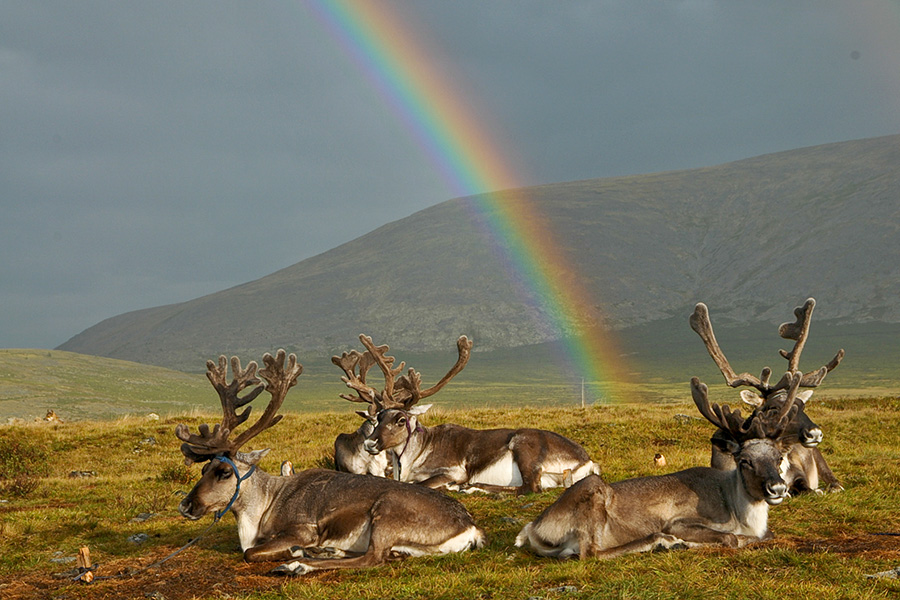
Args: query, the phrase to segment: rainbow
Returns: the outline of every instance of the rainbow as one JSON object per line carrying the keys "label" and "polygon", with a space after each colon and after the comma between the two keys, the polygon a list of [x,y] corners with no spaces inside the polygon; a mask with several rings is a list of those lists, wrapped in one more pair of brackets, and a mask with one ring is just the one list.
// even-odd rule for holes
{"label": "rainbow", "polygon": [[585,289],[570,277],[563,281],[560,274],[575,271],[548,230],[541,225],[542,219],[522,189],[507,195],[500,191],[523,187],[505,155],[487,135],[487,131],[456,88],[450,88],[429,57],[427,46],[419,41],[405,19],[394,13],[389,4],[367,0],[307,0],[306,5],[334,38],[383,98],[439,171],[453,192],[465,198],[474,217],[485,228],[516,278],[525,283],[561,340],[572,368],[600,399],[609,399],[610,386],[628,381],[628,373],[611,334],[596,327],[572,336],[586,315],[596,315],[595,303]]}

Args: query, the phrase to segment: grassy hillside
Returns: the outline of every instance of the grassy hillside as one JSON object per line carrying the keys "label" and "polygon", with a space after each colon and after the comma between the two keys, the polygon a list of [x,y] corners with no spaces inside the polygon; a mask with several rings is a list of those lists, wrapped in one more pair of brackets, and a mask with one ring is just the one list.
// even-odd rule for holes
{"label": "grassy hillside", "polygon": [[0,349],[0,423],[11,417],[28,420],[44,417],[48,410],[54,410],[61,418],[70,420],[107,419],[132,415],[183,413],[196,409],[210,410],[216,408],[218,401],[205,377],[152,366],[61,351]]}
{"label": "grassy hillside", "polygon": [[[827,433],[822,451],[847,491],[833,495],[796,497],[770,511],[770,525],[776,539],[738,550],[703,549],[634,555],[608,561],[559,561],[537,557],[512,545],[517,531],[557,497],[559,490],[525,496],[458,496],[489,536],[487,547],[465,554],[404,560],[366,571],[322,572],[302,578],[283,579],[268,574],[273,564],[244,564],[241,559],[234,520],[228,515],[194,546],[158,568],[131,576],[131,572],[169,554],[209,527],[210,517],[194,524],[180,517],[175,510],[181,495],[198,477],[199,467],[183,468],[173,427],[182,421],[192,426],[214,419],[216,414],[176,416],[157,422],[135,417],[100,423],[31,424],[0,427],[0,449],[15,443],[52,454],[34,488],[20,495],[6,493],[0,497],[0,596],[10,600],[46,598],[137,599],[152,597],[170,600],[228,598],[255,600],[282,598],[480,598],[520,600],[527,598],[814,598],[891,598],[900,594],[898,579],[867,579],[868,575],[900,567],[900,527],[897,431],[900,426],[900,398],[831,400],[816,404],[809,412]],[[443,410],[424,418],[427,425],[450,421],[476,427],[523,425],[551,428],[582,443],[610,481],[675,470],[707,463],[712,426],[700,420],[675,420],[674,414],[697,414],[689,401],[666,404],[565,408]],[[252,442],[252,447],[273,447],[261,466],[272,473],[288,458],[300,469],[328,464],[333,436],[356,425],[354,415],[342,413],[288,414],[284,421]],[[82,546],[89,546],[99,577],[125,575],[84,586],[54,575],[73,568],[68,562]],[[652,466],[655,452],[665,453],[669,465],[661,471]],[[92,472],[93,477],[69,478],[72,470]],[[128,540],[138,533],[147,536],[138,544]],[[148,521],[134,521],[141,513],[153,513]]]}
{"label": "grassy hillside", "polygon": [[[793,150],[702,169],[573,182],[505,191],[497,196],[512,211],[525,202],[536,209],[536,229],[552,235],[567,266],[553,272],[561,289],[576,281],[596,303],[594,314],[580,314],[578,328],[602,327],[619,330],[687,316],[697,300],[708,303],[718,324],[782,323],[810,295],[819,301],[815,318],[843,323],[900,322],[900,246],[897,241],[900,135]],[[352,347],[360,331],[407,351],[440,351],[464,332],[484,351],[552,342],[559,336],[530,286],[513,273],[485,222],[501,217],[482,213],[492,204],[465,198],[447,201],[388,225],[332,250],[246,284],[186,302],[119,315],[89,328],[60,347],[65,350],[186,369],[219,352],[256,355],[277,346],[321,356]]]}
{"label": "grassy hillside", "polygon": [[[218,409],[218,398],[204,376],[206,359],[216,359],[214,353],[185,365],[192,373],[55,350],[0,350],[0,424],[11,417],[28,420],[42,418],[50,408],[66,420],[107,419],[153,412],[163,416]],[[697,336],[689,329],[686,318],[676,318],[617,332],[615,343],[628,371],[629,381],[584,383],[587,403],[647,402],[652,403],[679,401],[689,397],[688,380],[695,375],[710,383],[715,400],[735,402],[735,392],[720,385],[723,379]],[[439,408],[573,406],[581,404],[582,382],[567,362],[565,351],[556,342],[474,353],[466,369],[434,399]],[[900,324],[871,323],[857,324],[814,323],[800,366],[807,372],[827,363],[840,347],[846,350],[846,358],[817,391],[815,398],[858,397],[876,395],[900,395]],[[719,341],[735,370],[758,373],[767,365],[780,373],[787,365],[776,351],[786,347],[771,323],[756,324],[716,328]],[[297,353],[305,369],[294,394],[289,397],[284,409],[291,412],[348,411],[358,408],[338,397],[346,390],[330,357]],[[437,381],[456,360],[455,347],[450,343],[442,352],[391,352],[421,372],[426,386]],[[242,361],[261,360],[261,355],[243,355]]]}

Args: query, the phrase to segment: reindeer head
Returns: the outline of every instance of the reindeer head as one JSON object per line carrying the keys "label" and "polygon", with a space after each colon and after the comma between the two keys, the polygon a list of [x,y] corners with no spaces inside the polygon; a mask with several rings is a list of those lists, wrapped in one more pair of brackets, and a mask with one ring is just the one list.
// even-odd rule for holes
{"label": "reindeer head", "polygon": [[[799,387],[816,388],[829,372],[838,366],[844,355],[844,349],[840,350],[830,362],[815,371],[805,374],[799,370],[799,359],[807,338],[815,300],[810,297],[802,306],[794,309],[796,321],[784,323],[779,327],[779,333],[782,338],[796,341],[792,351],[779,350],[780,355],[788,360],[788,369],[776,384],[769,383],[772,371],[769,367],[764,367],[759,378],[747,373],[736,374],[719,346],[714,334],[706,305],[699,302],[690,318],[690,326],[703,340],[710,355],[719,368],[730,387],[748,386],[756,389],[758,394],[746,389],[741,392],[742,400],[754,410],[748,420],[752,421],[756,415],[773,412],[780,413],[789,397],[788,390],[796,373],[800,375]],[[807,447],[814,447],[824,438],[821,430],[803,411],[799,410],[796,418],[788,424],[784,434],[785,440],[792,437]],[[789,402],[802,407],[812,394],[812,389],[799,393],[795,392]]]}
{"label": "reindeer head", "polygon": [[[739,410],[733,411],[726,405],[709,404],[707,386],[694,377],[691,381],[692,397],[701,414],[726,434],[722,438],[724,449],[732,454],[745,490],[752,499],[774,505],[780,504],[789,492],[781,474],[781,466],[790,447],[782,437],[789,424],[796,419],[802,407],[793,403],[793,399],[782,404],[780,410],[757,414],[753,417],[745,420]],[[790,396],[795,395],[801,378],[797,373],[790,381]]]}
{"label": "reindeer head", "polygon": [[[410,367],[406,374],[401,375],[405,362],[394,368],[395,357],[387,355],[388,345],[376,346],[369,336],[361,334],[359,338],[366,350],[362,353],[355,350],[332,358],[332,362],[344,371],[343,382],[350,388],[356,391],[357,395],[341,394],[342,398],[350,401],[367,403],[369,407],[367,414],[372,415],[376,422],[375,428],[367,437],[363,447],[372,454],[401,445],[418,428],[417,415],[426,412],[431,405],[417,405],[420,400],[431,396],[439,391],[464,368],[469,359],[473,342],[463,335],[457,340],[458,360],[442,379],[428,389],[421,389],[421,374]],[[378,391],[366,383],[366,375],[370,367],[377,364],[384,375],[384,389]]]}
{"label": "reindeer head", "polygon": [[[220,356],[218,364],[207,361],[207,376],[219,395],[223,410],[223,420],[211,429],[207,424],[199,425],[199,434],[191,434],[187,426],[180,424],[176,427],[176,436],[184,442],[181,447],[186,463],[205,462],[200,480],[178,507],[181,514],[190,519],[198,519],[212,510],[221,510],[217,517],[226,512],[237,497],[241,481],[250,476],[261,458],[267,453],[268,449],[244,453],[239,451],[244,444],[264,430],[277,424],[283,416],[277,414],[289,389],[295,385],[302,368],[293,353],[286,359],[285,350],[279,350],[274,358],[269,352],[262,357],[266,367],[258,373],[265,381],[263,386],[257,375],[257,364],[254,360],[243,370],[237,357],[231,358],[232,382],[227,382],[227,361],[225,356]],[[265,389],[272,398],[264,412],[256,422],[234,438],[229,439],[235,429],[249,418],[252,406],[238,414],[237,410],[253,401]],[[249,386],[255,386],[242,397],[238,394]]]}

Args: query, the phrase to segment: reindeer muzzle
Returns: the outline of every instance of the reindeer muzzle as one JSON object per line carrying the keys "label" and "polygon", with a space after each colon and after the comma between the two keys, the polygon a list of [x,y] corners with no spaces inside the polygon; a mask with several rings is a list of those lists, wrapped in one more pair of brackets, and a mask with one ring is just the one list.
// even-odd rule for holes
{"label": "reindeer muzzle", "polygon": [[824,435],[821,429],[816,428],[809,430],[801,431],[799,440],[803,447],[814,448],[823,440]]}
{"label": "reindeer muzzle", "polygon": [[377,440],[367,439],[363,441],[363,446],[366,451],[373,455],[380,453],[379,443]]}
{"label": "reindeer muzzle", "polygon": [[788,487],[782,481],[777,483],[767,483],[765,487],[765,501],[770,505],[774,506],[782,503],[788,494]]}
{"label": "reindeer muzzle", "polygon": [[201,514],[194,514],[194,504],[190,497],[186,498],[179,504],[178,509],[179,513],[184,517],[190,520],[197,520],[201,519],[205,512],[204,510]]}

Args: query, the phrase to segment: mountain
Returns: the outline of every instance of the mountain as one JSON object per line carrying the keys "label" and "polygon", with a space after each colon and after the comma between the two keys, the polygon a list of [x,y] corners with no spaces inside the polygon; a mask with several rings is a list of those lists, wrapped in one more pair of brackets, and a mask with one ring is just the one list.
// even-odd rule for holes
{"label": "mountain", "polygon": [[[815,318],[835,323],[900,322],[900,134],[787,151],[706,168],[553,184],[501,192],[507,203],[529,202],[537,206],[540,230],[552,233],[572,269],[558,275],[564,280],[577,278],[596,301],[601,318],[585,324],[623,330],[687,315],[698,300],[710,305],[716,324],[776,323],[790,319],[790,310],[811,295],[819,301]],[[178,368],[194,368],[219,353],[255,356],[278,347],[321,356],[358,345],[357,335],[363,331],[394,348],[414,351],[447,350],[462,332],[474,338],[480,351],[548,342],[555,335],[521,283],[509,277],[502,257],[473,215],[473,199],[453,199],[396,221],[343,245],[252,282],[186,302],[127,313],[103,321],[68,340],[58,349]]]}

